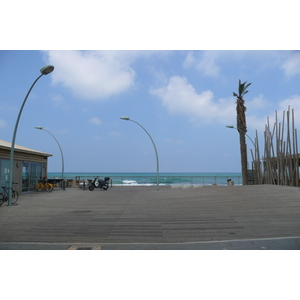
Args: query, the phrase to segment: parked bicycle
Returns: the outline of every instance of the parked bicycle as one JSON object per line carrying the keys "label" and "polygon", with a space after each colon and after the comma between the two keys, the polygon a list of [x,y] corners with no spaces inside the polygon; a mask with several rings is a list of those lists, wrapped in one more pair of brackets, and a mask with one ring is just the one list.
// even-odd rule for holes
{"label": "parked bicycle", "polygon": [[[4,192],[0,194],[0,206],[5,202],[7,202],[9,197],[9,190],[12,190],[12,204],[16,204],[16,201],[17,203],[19,197],[19,193],[15,190],[13,190],[13,188],[8,187],[4,186],[3,188],[2,186],[3,191]],[[17,184],[19,183],[14,183],[13,181],[13,184]]]}
{"label": "parked bicycle", "polygon": [[84,182],[79,182],[78,186],[78,190],[79,189],[87,190],[87,189],[89,185],[88,181],[86,180],[82,181]]}
{"label": "parked bicycle", "polygon": [[51,183],[47,182],[47,177],[45,177],[41,180],[38,180],[38,184],[36,188],[37,192],[40,190],[46,190],[48,192],[52,192],[53,190],[53,185]]}

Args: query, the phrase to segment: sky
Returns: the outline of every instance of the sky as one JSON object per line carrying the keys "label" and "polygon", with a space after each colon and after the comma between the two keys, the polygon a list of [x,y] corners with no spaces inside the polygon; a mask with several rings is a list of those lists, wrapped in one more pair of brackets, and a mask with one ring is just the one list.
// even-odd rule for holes
{"label": "sky", "polygon": [[[61,154],[55,141],[46,131],[36,130],[34,126],[41,126],[53,134],[60,144],[64,154],[65,172],[156,172],[156,158],[153,144],[144,130],[134,122],[120,120],[121,116],[127,116],[144,127],[151,136],[157,148],[160,172],[240,172],[240,153],[238,132],[234,129],[227,129],[226,125],[236,126],[235,99],[232,92],[237,92],[239,81],[251,83],[246,96],[248,136],[253,139],[257,129],[262,149],[264,128],[268,115],[273,123],[275,110],[281,115],[289,106],[295,110],[296,127],[300,128],[299,86],[300,72],[300,58],[298,32],[298,10],[293,8],[295,4],[293,0],[286,0],[285,5],[273,4],[270,8],[269,1],[252,1],[250,5],[236,5],[235,1],[222,1],[216,0],[205,3],[188,0],[184,3],[164,0],[147,2],[114,0],[100,3],[88,0],[84,4],[53,1],[46,9],[35,1],[29,0],[25,4],[21,1],[10,1],[2,5],[0,23],[2,29],[0,51],[0,139],[11,142],[14,128],[20,107],[30,87],[39,74],[40,68],[51,63],[55,68],[52,73],[41,77],[33,88],[24,107],[17,131],[16,144],[52,154],[49,159],[48,170],[52,172],[61,171]],[[251,161],[251,142],[247,139],[249,165]]]}
{"label": "sky", "polygon": [[[40,74],[40,68],[49,63],[56,68],[51,74],[42,76],[32,89],[23,110],[17,132],[16,144],[51,154],[48,165],[48,171],[55,172],[61,170],[61,154],[55,141],[46,131],[36,130],[34,126],[41,126],[53,134],[63,150],[66,172],[156,172],[156,158],[153,144],[144,130],[134,122],[121,120],[120,117],[126,116],[142,125],[152,137],[158,153],[160,172],[240,172],[240,155],[238,132],[234,129],[227,129],[226,125],[236,126],[235,98],[232,92],[237,92],[239,80],[250,83],[245,99],[248,136],[254,139],[256,129],[262,137],[268,115],[272,119],[276,109],[280,117],[289,106],[295,110],[295,127],[300,129],[300,51],[193,50],[138,50],[134,51],[126,50],[82,50],[49,50],[1,50],[0,55],[0,125],[1,139],[11,142],[14,127],[20,107],[30,86]],[[252,148],[251,142],[247,140],[248,150]],[[252,160],[248,152],[248,161]]]}

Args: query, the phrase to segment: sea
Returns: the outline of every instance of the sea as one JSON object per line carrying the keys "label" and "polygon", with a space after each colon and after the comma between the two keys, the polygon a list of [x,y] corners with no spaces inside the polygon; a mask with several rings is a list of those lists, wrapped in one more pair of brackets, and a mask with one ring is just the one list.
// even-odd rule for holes
{"label": "sea", "polygon": [[[205,173],[201,172],[197,173],[193,172],[171,172],[163,173],[164,172],[158,174],[158,181],[160,186],[169,185],[217,185],[226,186],[230,180],[233,185],[242,185],[242,177],[241,173],[219,172],[214,173],[210,172]],[[148,173],[137,172],[139,173],[128,172],[64,172],[64,178],[68,180],[74,179],[77,180],[91,180],[97,177],[101,179],[108,177],[110,178],[112,185],[121,186],[146,186],[157,185],[157,172]],[[48,172],[47,177],[50,179],[58,178],[59,180],[62,176],[61,172]]]}

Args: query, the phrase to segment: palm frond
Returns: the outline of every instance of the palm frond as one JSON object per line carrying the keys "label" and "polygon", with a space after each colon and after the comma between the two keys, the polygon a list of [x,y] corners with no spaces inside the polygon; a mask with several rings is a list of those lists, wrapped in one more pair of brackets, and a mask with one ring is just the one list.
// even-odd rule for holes
{"label": "palm frond", "polygon": [[239,84],[239,96],[241,97],[243,94],[244,90],[244,86],[246,83],[246,82],[242,84]]}
{"label": "palm frond", "polygon": [[[246,94],[246,92],[247,88],[253,83],[251,83],[247,84],[244,88],[244,94]],[[246,82],[245,81],[245,83],[246,83]],[[248,91],[247,90],[247,92],[248,92]]]}
{"label": "palm frond", "polygon": [[246,89],[253,83],[250,83],[246,85],[245,88]]}
{"label": "palm frond", "polygon": [[247,81],[243,83],[242,84],[240,79],[239,81],[238,92],[238,96],[235,92],[234,95],[236,97],[241,98],[248,92],[247,89],[252,83],[248,83],[247,85]]}

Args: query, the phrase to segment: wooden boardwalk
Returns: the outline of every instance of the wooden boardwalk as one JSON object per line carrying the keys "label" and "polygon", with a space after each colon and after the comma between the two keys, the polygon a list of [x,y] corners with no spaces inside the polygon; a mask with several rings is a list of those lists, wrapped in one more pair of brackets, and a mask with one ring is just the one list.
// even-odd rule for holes
{"label": "wooden boardwalk", "polygon": [[87,191],[70,188],[65,191],[58,190],[51,193],[43,192],[36,192],[21,195],[17,206],[0,206],[0,249],[31,249],[36,245],[40,245],[39,250],[44,243],[47,249],[61,249],[50,245],[60,244],[62,249],[92,248],[99,249],[118,249],[117,245],[131,245],[129,249],[139,249],[139,244],[147,244],[149,248],[162,249],[164,245],[176,245],[192,243],[223,242],[286,238],[300,238],[300,189],[295,187],[264,185],[251,186],[216,186],[182,189],[176,189],[169,187],[161,187],[158,192],[155,187],[113,187],[105,191],[99,190]]}

